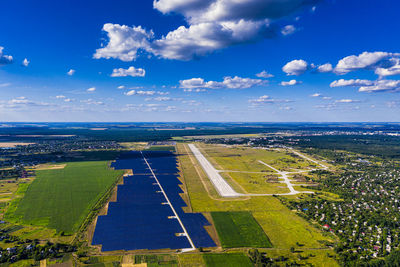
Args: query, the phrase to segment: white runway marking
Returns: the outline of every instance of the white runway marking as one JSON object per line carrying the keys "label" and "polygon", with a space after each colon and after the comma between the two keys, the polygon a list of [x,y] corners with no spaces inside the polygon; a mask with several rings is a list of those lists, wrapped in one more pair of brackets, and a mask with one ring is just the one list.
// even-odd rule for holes
{"label": "white runway marking", "polygon": [[208,177],[213,184],[215,188],[222,197],[236,197],[243,196],[243,194],[237,193],[225,180],[214,167],[204,156],[194,144],[188,144],[189,147],[194,155],[201,165],[203,169],[206,173]]}

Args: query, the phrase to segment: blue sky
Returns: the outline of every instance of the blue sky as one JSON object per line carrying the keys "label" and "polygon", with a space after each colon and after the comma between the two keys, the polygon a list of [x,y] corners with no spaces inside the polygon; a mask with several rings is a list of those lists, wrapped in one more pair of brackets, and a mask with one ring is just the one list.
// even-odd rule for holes
{"label": "blue sky", "polygon": [[264,121],[269,122],[294,121],[400,121],[400,41],[398,13],[400,2],[393,0],[284,0],[168,0],[144,1],[120,0],[108,1],[46,0],[5,0],[1,2],[0,31],[0,121]]}

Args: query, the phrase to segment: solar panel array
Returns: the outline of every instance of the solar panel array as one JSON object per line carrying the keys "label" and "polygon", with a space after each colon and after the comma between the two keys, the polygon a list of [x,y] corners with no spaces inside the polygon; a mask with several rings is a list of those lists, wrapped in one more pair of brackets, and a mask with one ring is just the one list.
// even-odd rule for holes
{"label": "solar panel array", "polygon": [[112,165],[115,169],[132,169],[134,175],[124,177],[124,184],[118,185],[117,194],[117,201],[109,203],[107,215],[99,216],[92,242],[93,245],[102,245],[102,251],[153,249],[174,249],[191,248],[188,237],[176,235],[184,231],[177,219],[173,218],[174,214],[149,168],[144,158],[145,157],[167,196],[196,247],[212,247],[216,245],[203,226],[210,225],[206,218],[200,213],[185,213],[181,208],[187,205],[178,194],[183,192],[180,187],[181,182],[178,178],[177,160],[174,153],[167,151],[145,151],[143,152],[133,151],[120,156]]}

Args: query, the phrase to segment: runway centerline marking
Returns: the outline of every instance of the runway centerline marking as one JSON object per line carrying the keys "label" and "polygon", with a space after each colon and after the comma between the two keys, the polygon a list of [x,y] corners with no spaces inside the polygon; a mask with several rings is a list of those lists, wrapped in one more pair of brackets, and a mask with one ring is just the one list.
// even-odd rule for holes
{"label": "runway centerline marking", "polygon": [[188,144],[189,147],[192,152],[200,164],[210,180],[218,192],[222,197],[238,197],[243,196],[243,194],[236,192],[226,181],[214,167],[205,157],[200,151],[194,144]]}

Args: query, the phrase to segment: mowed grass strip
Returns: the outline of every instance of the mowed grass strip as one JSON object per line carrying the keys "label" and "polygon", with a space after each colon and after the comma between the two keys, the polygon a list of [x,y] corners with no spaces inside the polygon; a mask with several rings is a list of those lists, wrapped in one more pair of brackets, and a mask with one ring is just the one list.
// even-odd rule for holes
{"label": "mowed grass strip", "polygon": [[253,266],[252,262],[250,260],[247,256],[242,253],[227,253],[225,254],[204,254],[203,256],[207,267],[219,267],[223,266],[236,267],[249,267]]}
{"label": "mowed grass strip", "polygon": [[64,169],[57,169],[37,171],[37,178],[30,185],[26,192],[24,197],[17,203],[15,211],[7,214],[8,219],[21,223],[45,226],[56,230],[60,232],[72,233],[78,229],[93,207],[101,197],[124,172],[113,170],[108,167],[107,161],[93,161],[91,162],[74,162],[68,163]]}
{"label": "mowed grass strip", "polygon": [[254,218],[250,212],[242,211],[237,212],[212,212],[211,215],[213,220],[220,239],[222,247],[226,248],[245,247],[253,247],[264,248],[273,247],[269,239],[263,230]]}

